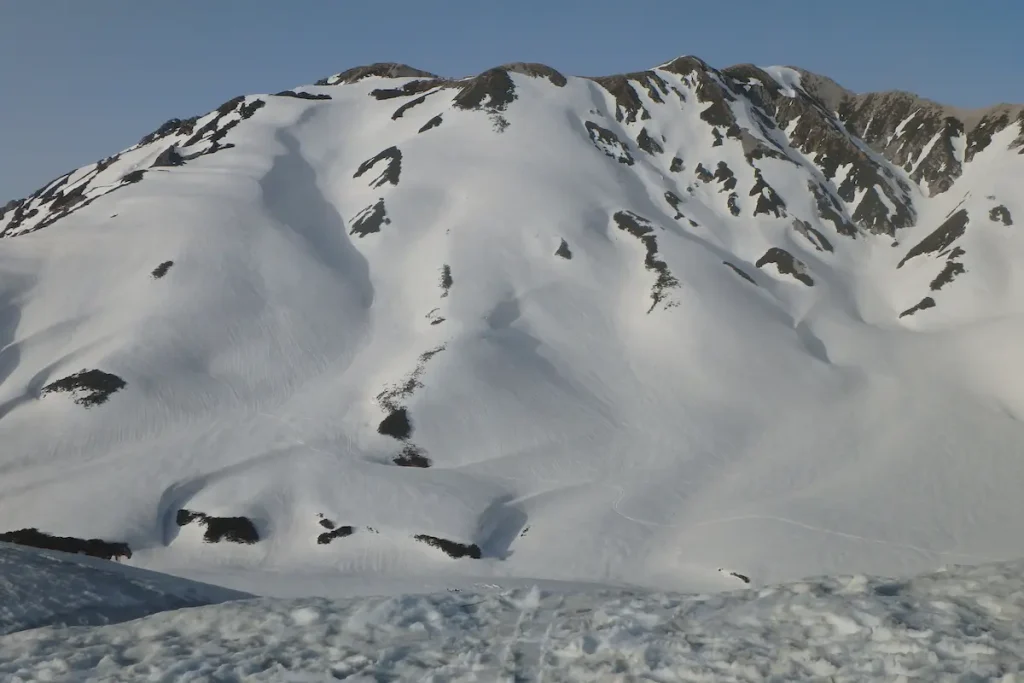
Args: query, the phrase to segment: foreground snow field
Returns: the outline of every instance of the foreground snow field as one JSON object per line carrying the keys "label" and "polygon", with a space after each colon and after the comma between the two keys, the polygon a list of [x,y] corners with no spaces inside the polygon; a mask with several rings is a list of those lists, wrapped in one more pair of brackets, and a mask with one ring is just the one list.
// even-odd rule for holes
{"label": "foreground snow field", "polygon": [[[74,558],[0,545],[0,605],[16,602],[28,621],[0,610],[0,628],[27,629],[0,636],[0,680],[21,683],[41,681],[114,681],[197,682],[260,681],[322,683],[329,681],[522,682],[644,681],[667,682],[856,681],[1024,681],[1024,562],[961,567],[901,581],[861,576],[814,579],[785,585],[706,596],[605,589],[507,590],[497,587],[459,592],[345,599],[242,599],[207,606],[172,609],[184,593],[221,601],[230,597],[180,580],[112,565],[106,573]],[[131,594],[133,608],[157,613],[131,622],[69,628],[42,625],[68,621],[52,607],[51,596],[75,599],[89,594],[98,602],[77,612],[83,623],[104,623],[85,616],[89,609],[104,611],[103,600],[121,604]],[[138,595],[137,585],[147,586],[147,596]],[[33,569],[11,574],[10,567]]]}

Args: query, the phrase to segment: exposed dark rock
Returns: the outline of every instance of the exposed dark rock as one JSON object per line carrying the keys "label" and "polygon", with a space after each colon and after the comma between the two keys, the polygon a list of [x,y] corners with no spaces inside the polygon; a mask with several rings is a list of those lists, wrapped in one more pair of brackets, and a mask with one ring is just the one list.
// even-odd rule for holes
{"label": "exposed dark rock", "polygon": [[695,170],[695,174],[699,180],[706,183],[710,183],[716,176],[706,169],[702,164],[698,164]]}
{"label": "exposed dark rock", "polygon": [[990,215],[990,220],[1000,222],[1004,225],[1009,226],[1013,224],[1011,215],[1007,207],[1003,205],[999,205],[990,210],[989,217]]}
{"label": "exposed dark rock", "polygon": [[426,122],[418,131],[418,133],[422,133],[437,127],[441,125],[442,121],[442,115],[438,114]]}
{"label": "exposed dark rock", "polygon": [[136,183],[142,180],[145,172],[144,170],[135,170],[124,175],[121,180],[124,184]]}
{"label": "exposed dark rock", "polygon": [[369,77],[398,78],[436,78],[435,74],[414,68],[404,64],[383,62],[351,68],[331,77],[316,82],[317,86],[348,84],[354,83]]}
{"label": "exposed dark rock", "polygon": [[27,528],[8,532],[0,533],[0,541],[26,546],[75,554],[83,554],[108,560],[113,560],[132,557],[132,553],[127,543],[109,542],[98,539],[83,539],[72,537],[54,536],[34,528]]}
{"label": "exposed dark rock", "polygon": [[442,290],[441,298],[447,297],[453,284],[453,280],[450,267],[448,264],[444,264],[442,268],[440,283]]}
{"label": "exposed dark rock", "polygon": [[674,157],[671,162],[669,171],[674,173],[681,172],[684,168],[684,164],[682,159],[678,157]]}
{"label": "exposed dark rock", "polygon": [[184,165],[185,161],[178,151],[176,145],[172,145],[159,154],[152,164],[152,167],[172,167]]}
{"label": "exposed dark rock", "polygon": [[402,400],[408,398],[419,388],[423,386],[419,379],[425,370],[426,364],[432,358],[446,348],[443,344],[425,352],[419,356],[417,365],[413,371],[405,380],[382,391],[376,397],[379,404],[386,410],[392,413],[399,410],[404,410],[401,404]]}
{"label": "exposed dark rock", "polygon": [[307,100],[329,100],[333,99],[332,96],[324,93],[311,93],[302,91],[298,92],[290,90],[285,90],[275,94],[276,96],[283,97],[288,97]]}
{"label": "exposed dark rock", "polygon": [[650,136],[645,128],[642,129],[637,138],[637,143],[638,147],[649,154],[660,154],[664,152],[663,148],[654,138]]}
{"label": "exposed dark rock", "polygon": [[880,197],[877,187],[872,187],[867,190],[852,216],[854,222],[877,234],[883,234],[888,233],[888,226],[898,223],[902,225],[909,225],[913,222],[908,215],[899,216],[900,212],[907,208],[902,205],[896,205],[897,213],[895,217],[890,213],[890,209]]}
{"label": "exposed dark rock", "polygon": [[728,571],[721,568],[719,571],[741,581],[745,584],[750,584],[751,580],[748,576],[734,571]]}
{"label": "exposed dark rock", "polygon": [[145,136],[139,141],[138,146],[143,146],[162,138],[174,135],[192,135],[195,124],[199,117],[197,116],[186,119],[173,118],[164,123],[155,131]]}
{"label": "exposed dark rock", "polygon": [[838,233],[847,236],[855,237],[857,233],[857,227],[850,221],[845,218],[842,207],[825,187],[810,181],[808,181],[808,188],[814,196],[819,215],[824,219],[833,223]]}
{"label": "exposed dark rock", "polygon": [[648,220],[629,211],[618,211],[612,216],[619,228],[640,239],[646,248],[645,267],[657,273],[657,279],[651,293],[652,304],[648,310],[648,314],[667,297],[667,290],[680,286],[678,280],[671,274],[666,263],[658,257],[658,249],[657,242],[652,225]]}
{"label": "exposed dark rock", "polygon": [[712,135],[715,141],[712,143],[712,147],[721,147],[724,143],[724,137],[718,128],[712,128]]}
{"label": "exposed dark rock", "polygon": [[680,207],[683,201],[680,197],[671,191],[666,191],[664,194],[665,199],[671,206],[676,213],[674,219],[678,220],[684,217],[680,209]]}
{"label": "exposed dark rock", "polygon": [[654,71],[639,72],[591,79],[610,93],[616,101],[616,120],[620,122],[633,123],[639,119],[646,120],[652,118],[633,86],[634,83],[644,88],[651,99],[659,104],[664,102],[663,96],[670,92],[667,83]]}
{"label": "exposed dark rock", "polygon": [[940,273],[930,284],[931,291],[937,291],[947,284],[953,281],[954,278],[966,272],[966,270],[962,263],[950,259],[946,263],[943,270]]}
{"label": "exposed dark rock", "polygon": [[179,509],[176,515],[176,523],[180,528],[194,522],[205,527],[204,542],[213,543],[224,541],[242,544],[254,544],[260,540],[259,535],[252,521],[245,517],[214,517],[201,512]]}
{"label": "exposed dark rock", "polygon": [[738,195],[734,192],[728,196],[727,205],[730,211],[733,216],[739,216],[741,211],[738,202]]}
{"label": "exposed dark rock", "polygon": [[809,223],[798,218],[793,220],[793,227],[798,233],[802,235],[819,251],[824,251],[833,252],[834,248],[827,238],[821,232],[817,230]]}
{"label": "exposed dark rock", "polygon": [[381,89],[373,90],[368,94],[378,100],[384,100],[421,94],[433,89],[440,88],[450,84],[446,79],[434,79],[410,81],[399,88]]}
{"label": "exposed dark rock", "polygon": [[754,211],[754,215],[765,214],[771,214],[777,217],[782,217],[786,215],[786,205],[784,201],[766,181],[760,171],[761,170],[755,168],[755,183],[750,192],[749,197],[757,196],[758,198]]}
{"label": "exposed dark rock", "polygon": [[736,188],[737,182],[736,176],[727,164],[723,161],[719,161],[715,172],[713,178],[718,180],[722,185],[721,191],[730,191]]}
{"label": "exposed dark rock", "polygon": [[916,305],[902,312],[899,316],[901,318],[912,315],[919,311],[933,308],[937,305],[932,297],[925,297]]}
{"label": "exposed dark rock", "polygon": [[562,239],[558,248],[555,253],[555,255],[567,260],[572,260],[572,253],[567,242],[563,239]]}
{"label": "exposed dark rock", "polygon": [[73,188],[66,191],[60,191],[55,195],[50,204],[50,211],[52,212],[68,210],[76,204],[85,200],[85,191],[89,185],[85,182],[82,182]]}
{"label": "exposed dark rock", "polygon": [[386,167],[382,173],[369,185],[374,188],[380,187],[386,183],[390,183],[397,186],[401,171],[402,157],[402,153],[395,145],[382,151],[372,158],[362,163],[358,168],[353,178],[359,178],[376,165],[377,163],[386,159],[388,162]]}
{"label": "exposed dark rock", "polygon": [[508,105],[517,98],[514,83],[506,70],[498,67],[484,72],[478,76],[462,83],[462,87],[454,99],[453,106],[466,110],[476,110],[487,109],[493,111],[505,111]]}
{"label": "exposed dark rock", "polygon": [[390,220],[387,216],[383,197],[374,204],[361,211],[353,218],[350,234],[355,234],[360,237],[364,237],[372,233],[379,232],[382,225],[390,224]]}
{"label": "exposed dark rock", "polygon": [[752,284],[757,285],[756,281],[752,277],[737,266],[727,261],[722,262],[731,269],[738,275]]}
{"label": "exposed dark rock", "polygon": [[464,557],[468,557],[474,559],[480,559],[482,556],[482,550],[475,544],[465,544],[445,539],[427,535],[420,534],[415,536],[415,540],[422,542],[439,549],[454,559],[458,559]]}
{"label": "exposed dark rock", "polygon": [[533,63],[516,62],[504,65],[500,68],[509,72],[518,73],[536,78],[546,78],[558,87],[563,87],[567,84],[567,80],[565,76],[553,68],[543,64]]}
{"label": "exposed dark rock", "polygon": [[427,93],[400,105],[391,116],[392,120],[397,120],[403,117],[406,112],[419,105],[424,103],[429,95],[434,93]]}
{"label": "exposed dark rock", "polygon": [[380,434],[404,441],[410,438],[412,433],[412,424],[405,406],[392,410],[380,423],[377,430]]}
{"label": "exposed dark rock", "polygon": [[94,369],[84,370],[46,385],[42,390],[42,395],[53,393],[71,393],[74,397],[74,402],[87,408],[105,403],[110,396],[126,386],[124,380],[112,374]]}
{"label": "exposed dark rock", "polygon": [[807,286],[813,286],[815,281],[806,273],[807,269],[805,264],[804,264],[787,251],[776,247],[772,247],[755,263],[756,267],[761,268],[768,264],[775,264],[778,270],[781,274],[790,275]]}
{"label": "exposed dark rock", "polygon": [[159,279],[165,276],[171,267],[175,263],[172,261],[165,261],[157,266],[152,272],[151,274],[154,279]]}
{"label": "exposed dark rock", "polygon": [[329,544],[332,540],[349,536],[353,534],[355,530],[353,526],[340,526],[331,531],[318,534],[317,543],[323,545]]}
{"label": "exposed dark rock", "polygon": [[332,520],[325,518],[322,514],[318,514],[319,519],[318,523],[325,529],[332,530],[337,526]]}
{"label": "exposed dark rock", "polygon": [[592,141],[597,148],[607,156],[619,162],[630,166],[634,164],[634,160],[625,144],[619,139],[615,133],[591,121],[586,121],[585,126]]}
{"label": "exposed dark rock", "polygon": [[969,217],[966,209],[960,209],[954,213],[938,228],[911,249],[896,267],[901,268],[906,262],[915,257],[925,254],[936,254],[944,251],[950,247],[954,241],[963,235],[969,222]]}
{"label": "exposed dark rock", "polygon": [[399,466],[418,468],[431,468],[432,462],[427,456],[423,449],[413,444],[407,444],[402,450],[400,454],[393,459],[393,463]]}

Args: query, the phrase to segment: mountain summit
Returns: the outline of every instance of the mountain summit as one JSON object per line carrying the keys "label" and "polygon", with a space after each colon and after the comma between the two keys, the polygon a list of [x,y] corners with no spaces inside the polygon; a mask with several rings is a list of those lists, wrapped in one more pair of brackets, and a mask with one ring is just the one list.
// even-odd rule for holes
{"label": "mountain summit", "polygon": [[263,575],[350,577],[509,577],[639,584],[674,589],[721,589],[829,573],[902,573],[1023,555],[1024,391],[1015,374],[1024,330],[1023,236],[1024,107],[1005,105],[966,113],[904,93],[853,94],[824,77],[794,68],[741,65],[718,70],[694,57],[681,57],[647,71],[595,78],[570,77],[542,64],[512,63],[469,78],[448,79],[401,64],[372,64],[279,94],[236,97],[205,116],[170,120],[130,149],[69,173],[0,212],[0,540],[70,549],[248,588]]}

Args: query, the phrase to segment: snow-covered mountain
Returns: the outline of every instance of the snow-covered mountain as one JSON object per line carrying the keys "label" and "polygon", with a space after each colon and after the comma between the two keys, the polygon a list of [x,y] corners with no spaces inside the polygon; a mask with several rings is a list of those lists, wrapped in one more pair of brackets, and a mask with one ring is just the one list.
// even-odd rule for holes
{"label": "snow-covered mountain", "polygon": [[1009,105],[965,113],[903,93],[856,95],[822,77],[792,68],[713,67],[685,56],[645,72],[598,78],[568,77],[540,64],[513,64],[455,81],[393,63],[357,68],[289,92],[234,98],[206,116],[169,121],[130,149],[68,174],[0,213],[0,540],[65,547],[258,592],[284,574],[296,595],[333,581],[529,578],[713,590],[828,573],[898,574],[1024,555],[1024,385],[1017,376],[1024,331],[1024,198],[1024,109]]}

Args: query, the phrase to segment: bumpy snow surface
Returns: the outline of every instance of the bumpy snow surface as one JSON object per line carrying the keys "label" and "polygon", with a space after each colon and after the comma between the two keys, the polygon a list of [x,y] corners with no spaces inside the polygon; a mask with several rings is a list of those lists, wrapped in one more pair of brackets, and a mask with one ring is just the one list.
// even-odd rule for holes
{"label": "bumpy snow surface", "polygon": [[[98,599],[90,609],[103,612],[102,599],[119,604],[147,572],[128,573],[115,566],[104,575],[90,565],[67,560],[59,572],[51,569],[54,560],[0,546],[4,603],[13,590],[21,609],[36,608],[37,626],[21,620],[20,631],[0,636],[0,679],[7,681],[237,681],[312,682],[331,681],[547,681],[835,681],[1020,681],[1024,677],[1024,564],[1019,562],[949,570],[902,581],[856,576],[809,580],[787,585],[708,596],[602,589],[549,590],[485,588],[472,591],[355,599],[247,599],[163,612],[130,622],[65,629],[44,624],[67,621],[47,603],[52,594],[75,600],[81,590]],[[184,581],[151,575],[144,579],[149,597],[134,596],[133,606],[149,613],[167,609],[189,588]],[[82,623],[101,624],[108,620],[83,617]],[[2,627],[10,629],[13,622],[5,615]]]}
{"label": "bumpy snow surface", "polygon": [[1020,351],[1024,336],[1024,210],[1020,118],[1012,107],[964,122],[904,100],[860,100],[794,69],[716,68],[684,57],[647,72],[600,79],[566,77],[538,65],[514,65],[455,82],[391,64],[358,70],[280,94],[241,96],[203,117],[171,121],[130,149],[63,177],[1,210],[0,227],[0,534],[24,530],[120,545],[90,545],[130,564],[271,596],[352,595],[376,586],[466,587],[480,582],[569,581],[700,592],[762,586],[824,574],[910,575],[948,565],[1024,557],[1024,386]]}

